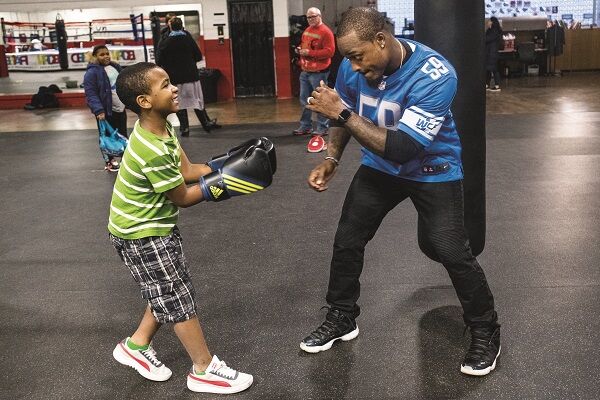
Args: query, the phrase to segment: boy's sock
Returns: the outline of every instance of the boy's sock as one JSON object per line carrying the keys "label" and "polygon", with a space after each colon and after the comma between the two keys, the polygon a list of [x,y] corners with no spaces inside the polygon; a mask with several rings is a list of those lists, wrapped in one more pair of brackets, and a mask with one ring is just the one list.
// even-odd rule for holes
{"label": "boy's sock", "polygon": [[132,350],[139,350],[143,351],[148,349],[149,348],[149,344],[141,346],[136,344],[132,342],[130,338],[128,338],[126,342],[128,348]]}
{"label": "boy's sock", "polygon": [[194,368],[196,367],[194,365],[193,370],[194,374],[197,375],[205,375],[205,371],[198,371]]}

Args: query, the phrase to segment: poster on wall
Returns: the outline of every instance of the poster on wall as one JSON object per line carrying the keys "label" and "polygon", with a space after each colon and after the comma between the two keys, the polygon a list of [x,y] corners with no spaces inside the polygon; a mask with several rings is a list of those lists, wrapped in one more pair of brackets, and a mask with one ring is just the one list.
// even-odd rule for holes
{"label": "poster on wall", "polygon": [[[44,50],[39,51],[12,53],[6,53],[7,66],[9,71],[56,71],[61,69],[60,66],[58,50]],[[114,46],[108,45],[111,56],[111,60],[123,66],[131,65],[144,60],[144,46]],[[91,54],[92,48],[67,48],[69,69],[74,70],[85,70],[88,64]],[[147,46],[148,61],[154,62],[154,50],[152,46]]]}

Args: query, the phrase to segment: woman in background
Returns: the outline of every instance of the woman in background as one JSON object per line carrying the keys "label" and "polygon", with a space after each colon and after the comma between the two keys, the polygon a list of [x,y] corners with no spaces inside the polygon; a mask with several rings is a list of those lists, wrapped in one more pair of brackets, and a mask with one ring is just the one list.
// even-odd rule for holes
{"label": "woman in background", "polygon": [[203,128],[207,132],[222,127],[214,120],[210,120],[204,107],[203,95],[196,63],[202,60],[202,55],[195,41],[183,28],[182,20],[176,16],[169,20],[170,32],[168,36],[160,41],[159,48],[159,56],[157,62],[168,74],[172,84],[176,85],[180,91],[178,95],[180,111],[176,112],[180,123],[180,131],[182,136],[189,136],[189,122],[186,108],[193,108]]}
{"label": "woman in background", "polygon": [[[498,20],[496,17],[492,16],[487,23],[487,29],[485,34],[486,42],[486,71],[487,75],[486,80],[486,89],[490,91],[500,91],[500,75],[498,69],[498,62],[499,56],[498,51],[501,47],[501,44],[503,40],[503,33]],[[491,85],[492,75],[494,80],[494,86]]]}

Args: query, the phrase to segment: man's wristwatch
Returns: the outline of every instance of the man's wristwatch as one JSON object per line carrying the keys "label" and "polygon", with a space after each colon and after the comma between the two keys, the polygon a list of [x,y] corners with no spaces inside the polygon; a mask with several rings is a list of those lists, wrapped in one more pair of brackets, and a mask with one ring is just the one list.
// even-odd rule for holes
{"label": "man's wristwatch", "polygon": [[348,109],[343,109],[338,116],[337,121],[338,123],[343,125],[344,124],[348,121],[351,116],[353,112],[352,111]]}

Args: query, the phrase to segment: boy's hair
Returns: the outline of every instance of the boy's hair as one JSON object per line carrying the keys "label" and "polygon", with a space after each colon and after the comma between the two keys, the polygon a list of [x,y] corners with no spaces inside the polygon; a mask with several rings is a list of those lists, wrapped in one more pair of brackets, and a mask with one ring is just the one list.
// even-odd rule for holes
{"label": "boy's hair", "polygon": [[379,32],[388,32],[393,34],[392,30],[392,26],[389,20],[381,13],[375,9],[370,7],[353,7],[344,12],[337,30],[337,38],[342,37],[354,31],[360,41],[371,41],[375,39],[375,35]]}
{"label": "boy's hair", "polygon": [[183,24],[182,20],[178,17],[173,17],[170,21],[171,30],[174,31],[179,31],[183,29]]}
{"label": "boy's hair", "polygon": [[92,51],[92,56],[96,56],[98,51],[102,49],[104,49],[108,50],[107,46],[103,44],[99,44],[101,45],[95,45]]}
{"label": "boy's hair", "polygon": [[127,108],[139,115],[141,113],[141,109],[136,100],[138,96],[151,93],[151,84],[147,78],[148,72],[154,68],[158,68],[155,63],[141,62],[127,67],[118,75],[116,83],[116,91],[119,98]]}

